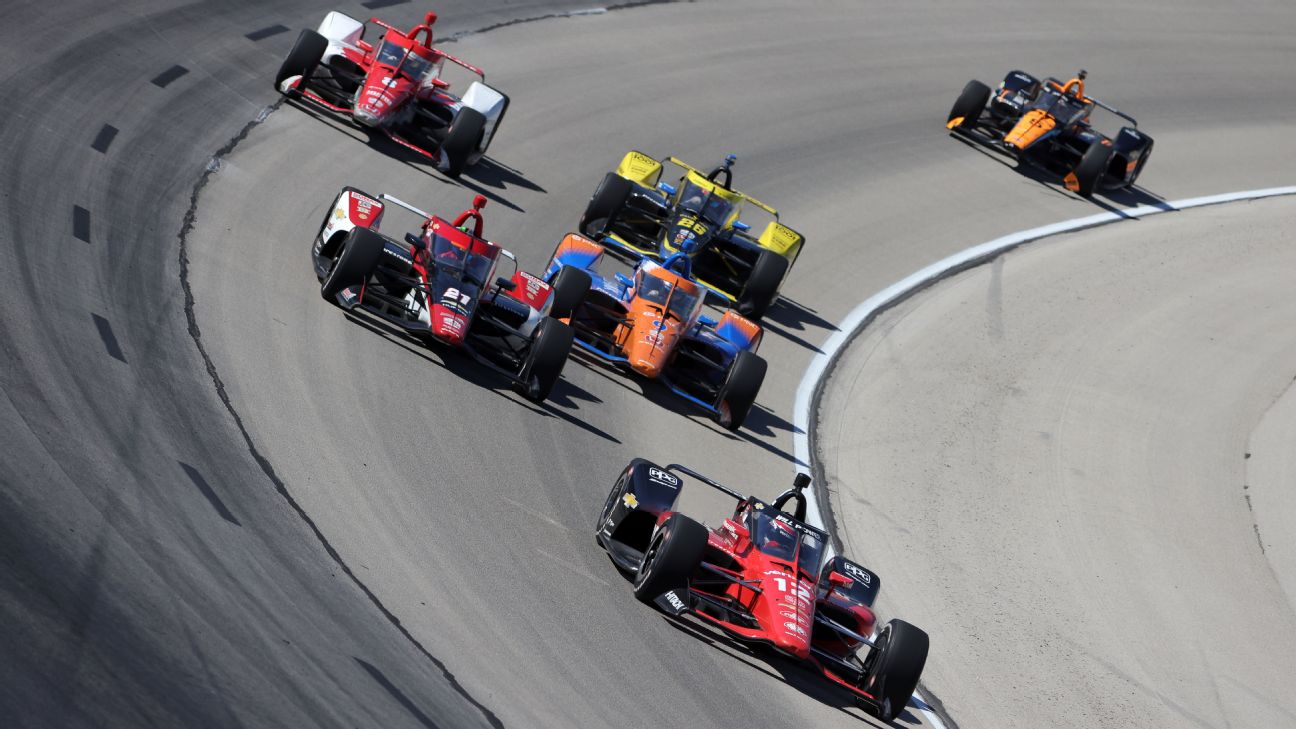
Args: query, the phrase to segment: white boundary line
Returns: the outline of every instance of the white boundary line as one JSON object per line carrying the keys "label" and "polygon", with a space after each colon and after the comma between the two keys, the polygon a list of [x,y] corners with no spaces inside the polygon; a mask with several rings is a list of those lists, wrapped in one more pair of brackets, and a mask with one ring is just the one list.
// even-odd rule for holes
{"label": "white boundary line", "polygon": [[[837,329],[821,346],[821,352],[812,358],[797,389],[794,408],[794,454],[796,461],[814,468],[810,449],[811,411],[823,379],[847,344],[878,314],[919,290],[959,271],[987,262],[1013,248],[1048,237],[1130,219],[1212,205],[1296,194],[1296,186],[1285,186],[1192,198],[1165,203],[1157,206],[1147,205],[1068,220],[1013,233],[963,250],[928,266],[878,292],[857,306],[842,320]],[[816,497],[818,485],[807,495],[808,521],[824,527],[823,512]],[[944,729],[944,724],[928,704],[916,692],[913,703],[937,729]]]}

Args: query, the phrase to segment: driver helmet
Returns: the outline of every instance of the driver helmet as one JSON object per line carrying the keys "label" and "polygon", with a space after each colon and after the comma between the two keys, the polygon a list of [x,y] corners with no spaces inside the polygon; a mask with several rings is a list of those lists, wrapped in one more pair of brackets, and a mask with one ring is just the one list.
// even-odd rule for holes
{"label": "driver helmet", "polygon": [[638,296],[645,297],[652,293],[658,298],[664,298],[668,288],[666,282],[655,276],[648,275],[644,275],[638,291]]}

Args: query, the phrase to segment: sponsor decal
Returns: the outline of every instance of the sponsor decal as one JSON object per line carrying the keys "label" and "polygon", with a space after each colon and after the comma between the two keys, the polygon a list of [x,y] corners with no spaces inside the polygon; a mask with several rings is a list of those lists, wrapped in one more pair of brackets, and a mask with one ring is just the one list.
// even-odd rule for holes
{"label": "sponsor decal", "polygon": [[807,632],[801,626],[795,623],[790,622],[786,622],[782,625],[788,630],[800,636],[804,636]]}
{"label": "sponsor decal", "polygon": [[638,504],[638,500],[633,493],[628,492],[623,495],[622,500],[626,507],[633,509],[637,508]]}
{"label": "sponsor decal", "polygon": [[784,610],[786,611],[780,611],[779,615],[787,619],[795,620],[799,620],[800,618],[796,613]]}
{"label": "sponsor decal", "polygon": [[654,467],[650,467],[649,472],[650,480],[670,486],[674,487],[678,487],[680,482],[677,477],[670,473]]}
{"label": "sponsor decal", "polygon": [[667,591],[664,596],[673,608],[678,611],[683,611],[687,608],[682,600],[678,597],[674,591]]}
{"label": "sponsor decal", "polygon": [[850,562],[843,562],[843,570],[849,577],[866,585],[870,585],[872,580],[872,574]]}

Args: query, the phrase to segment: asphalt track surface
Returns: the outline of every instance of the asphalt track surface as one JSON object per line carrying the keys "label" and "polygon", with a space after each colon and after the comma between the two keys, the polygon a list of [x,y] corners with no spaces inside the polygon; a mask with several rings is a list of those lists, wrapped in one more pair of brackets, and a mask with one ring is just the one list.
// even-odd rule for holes
{"label": "asphalt track surface", "polygon": [[[506,21],[583,7],[550,3],[441,3],[444,33],[503,26],[459,39],[454,52],[482,65],[514,102],[488,164],[456,184],[349,128],[277,102],[267,80],[299,27],[316,24],[323,11],[306,3],[133,4],[7,7],[4,147],[0,329],[3,338],[0,575],[0,712],[13,726],[281,725],[435,726],[869,724],[847,700],[796,668],[666,620],[633,602],[627,585],[593,546],[591,523],[612,476],[633,455],[690,464],[744,489],[771,496],[790,479],[792,394],[815,347],[860,299],[934,260],[1003,233],[1119,206],[1291,182],[1288,112],[1296,81],[1275,72],[1292,54],[1293,9],[1285,3],[1078,7],[731,3],[666,4],[505,26]],[[664,395],[593,366],[572,361],[550,407],[531,407],[467,363],[349,319],[317,298],[306,246],[334,190],[346,183],[453,213],[476,191],[488,193],[487,230],[534,271],[576,219],[596,181],[630,147],[705,163],[737,152],[739,185],[779,208],[809,239],[761,350],[773,365],[747,436],[731,437]],[[960,726],[1153,722],[1174,694],[1156,673],[1085,722],[1089,701],[1042,647],[1037,658],[1058,678],[1043,688],[998,665],[962,632],[967,609],[942,591],[950,532],[930,532],[921,501],[870,462],[852,474],[858,498],[890,508],[846,510],[839,526],[852,554],[884,576],[883,610],[926,627],[936,637],[926,680]],[[970,74],[989,81],[1013,67],[1060,75],[1087,66],[1091,93],[1134,114],[1158,144],[1139,193],[1086,202],[945,134],[939,121]],[[1183,722],[1219,727],[1239,714],[1186,703]],[[876,537],[878,519],[933,540],[907,548]],[[1106,620],[1101,640],[1125,648],[1139,628]],[[982,564],[986,592],[1012,576],[1011,562]],[[689,493],[691,507],[714,517],[722,502]],[[1023,530],[1049,512],[1012,505]],[[400,4],[379,12],[404,24],[419,13]],[[1150,652],[1140,657],[1154,668],[1178,656]],[[1218,548],[1243,549],[1230,531]]]}

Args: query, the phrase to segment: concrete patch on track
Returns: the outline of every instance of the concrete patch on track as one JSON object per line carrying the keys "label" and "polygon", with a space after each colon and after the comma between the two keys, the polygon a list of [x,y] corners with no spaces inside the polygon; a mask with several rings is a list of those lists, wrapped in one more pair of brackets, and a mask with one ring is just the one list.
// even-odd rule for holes
{"label": "concrete patch on track", "polygon": [[[929,269],[873,302],[886,309],[851,321],[870,322],[829,375],[828,393],[818,405],[815,453],[833,489],[830,495],[852,552],[911,567],[910,580],[892,585],[884,602],[933,632],[933,658],[926,675],[963,726],[1221,725],[1262,727],[1290,723],[1296,712],[1283,688],[1296,679],[1286,659],[1296,639],[1288,563],[1261,554],[1242,490],[1254,479],[1268,484],[1266,509],[1255,502],[1254,525],[1270,524],[1281,545],[1296,509],[1273,488],[1290,457],[1252,468],[1243,456],[1291,431],[1289,406],[1280,399],[1257,429],[1255,424],[1296,373],[1296,345],[1289,275],[1296,262],[1288,244],[1292,203],[1281,199],[1164,216],[1078,233],[968,271],[912,300],[899,295],[941,278]],[[998,249],[1102,222],[1085,218],[997,241]],[[1170,203],[1178,209],[1296,192],[1286,188]],[[939,266],[955,270],[996,254],[980,246]]]}

